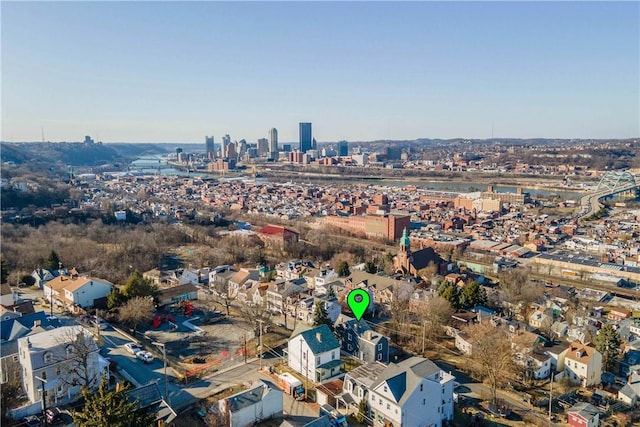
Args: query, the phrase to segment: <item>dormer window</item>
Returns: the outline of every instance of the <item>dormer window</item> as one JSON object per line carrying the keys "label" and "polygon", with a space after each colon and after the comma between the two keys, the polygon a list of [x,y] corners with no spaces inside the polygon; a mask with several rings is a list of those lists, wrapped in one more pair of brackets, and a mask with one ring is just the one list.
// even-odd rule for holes
{"label": "dormer window", "polygon": [[53,354],[50,352],[45,352],[44,355],[44,362],[46,363],[50,363],[53,359]]}
{"label": "dormer window", "polygon": [[73,355],[74,353],[74,349],[72,345],[68,345],[66,348],[66,356],[69,357]]}

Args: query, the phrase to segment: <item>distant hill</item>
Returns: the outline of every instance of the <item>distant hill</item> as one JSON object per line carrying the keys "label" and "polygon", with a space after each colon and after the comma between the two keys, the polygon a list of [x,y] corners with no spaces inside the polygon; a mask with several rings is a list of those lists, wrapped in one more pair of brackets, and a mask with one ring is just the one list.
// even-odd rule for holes
{"label": "distant hill", "polygon": [[74,166],[97,166],[117,162],[127,162],[143,155],[156,155],[171,152],[170,147],[165,147],[161,144],[135,144],[131,143],[107,144],[59,143],[44,143],[40,142],[30,143],[12,143],[2,142],[0,146],[0,157],[3,162],[11,162],[17,164],[21,164],[29,162],[36,162],[57,163]]}

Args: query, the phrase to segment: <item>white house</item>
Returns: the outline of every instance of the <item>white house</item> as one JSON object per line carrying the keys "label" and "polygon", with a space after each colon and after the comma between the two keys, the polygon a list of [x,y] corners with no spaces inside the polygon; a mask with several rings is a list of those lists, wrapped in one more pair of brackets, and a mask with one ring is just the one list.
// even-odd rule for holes
{"label": "white house", "polygon": [[47,406],[73,402],[80,396],[82,387],[88,385],[90,389],[98,386],[103,374],[107,373],[108,362],[98,355],[99,350],[91,333],[82,326],[66,326],[18,339],[18,353],[19,361],[23,371],[23,388],[32,404],[42,400],[42,388],[43,382],[47,396]]}
{"label": "white house", "polygon": [[321,269],[318,273],[314,278],[314,282],[315,290],[317,295],[321,295],[325,294],[328,290],[327,285],[334,281],[339,277],[337,273],[332,269]]}
{"label": "white house", "polygon": [[444,420],[453,420],[454,412],[453,390],[455,377],[443,371],[430,360],[419,357],[412,357],[397,364],[393,363],[387,366],[376,362],[363,365],[349,372],[345,378],[342,394],[338,400],[356,409],[361,398],[366,399],[369,410],[369,416],[373,421],[373,426],[442,426]]}
{"label": "white house", "polygon": [[309,327],[303,324],[299,324],[289,340],[287,349],[288,359],[288,366],[294,370],[312,381],[320,383],[328,382],[342,375],[343,371],[343,363],[340,358],[340,344],[327,325],[323,325],[309,329]]}
{"label": "white house", "polygon": [[13,306],[16,302],[19,296],[13,291],[8,283],[5,283],[0,286],[0,305],[7,307]]}
{"label": "white house", "polygon": [[229,427],[241,427],[252,426],[262,421],[272,418],[282,417],[283,411],[283,394],[281,390],[273,384],[265,380],[257,382],[249,389],[220,400],[218,402],[221,413],[229,415]]}
{"label": "white house", "polygon": [[565,373],[571,382],[578,383],[585,387],[599,384],[601,381],[602,365],[602,354],[598,352],[595,348],[584,344],[578,341],[575,341],[570,344],[565,357]]}
{"label": "white house", "polygon": [[635,406],[640,398],[640,371],[635,370],[630,373],[627,383],[618,391],[618,399],[624,403],[630,406]]}
{"label": "white house", "polygon": [[68,276],[59,276],[49,281],[44,284],[44,297],[50,301],[53,301],[56,305],[72,307],[73,306],[79,306],[83,308],[94,306],[96,300],[107,297],[112,292],[113,284],[105,280],[86,276],[74,275]]}

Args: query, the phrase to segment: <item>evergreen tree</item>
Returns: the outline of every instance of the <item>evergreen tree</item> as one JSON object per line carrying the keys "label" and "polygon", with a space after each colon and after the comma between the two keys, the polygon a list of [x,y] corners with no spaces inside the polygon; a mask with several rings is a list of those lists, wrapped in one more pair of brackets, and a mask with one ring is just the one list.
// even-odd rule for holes
{"label": "evergreen tree", "polygon": [[50,254],[48,256],[47,260],[45,261],[44,268],[49,270],[51,271],[60,269],[60,265],[61,265],[59,256],[58,255],[54,250],[51,250]]}
{"label": "evergreen tree", "polygon": [[313,326],[319,326],[325,324],[333,331],[333,325],[329,317],[322,301],[315,302],[314,315],[314,321]]}
{"label": "evergreen tree", "polygon": [[603,360],[603,367],[606,372],[614,372],[619,358],[620,353],[621,339],[619,334],[615,329],[613,323],[608,323],[603,325],[594,340],[596,350],[602,354]]}
{"label": "evergreen tree", "polygon": [[377,272],[377,267],[373,262],[369,261],[368,260],[365,264],[364,268],[365,272],[372,274],[378,273]]}
{"label": "evergreen tree", "polygon": [[465,308],[470,308],[479,305],[485,304],[487,300],[487,296],[484,288],[479,285],[476,281],[473,281],[464,287],[460,295],[460,305]]}
{"label": "evergreen tree", "polygon": [[337,272],[340,277],[346,277],[350,275],[350,271],[348,263],[346,261],[342,261],[338,264],[337,268]]}
{"label": "evergreen tree", "polygon": [[155,426],[155,415],[148,410],[139,408],[137,401],[131,403],[125,390],[119,391],[113,390],[109,390],[106,378],[103,378],[102,382],[95,393],[85,388],[82,392],[86,402],[82,410],[78,411],[72,411],[73,422],[79,427],[102,427],[106,426],[115,427],[150,427]]}
{"label": "evergreen tree", "polygon": [[457,310],[461,307],[460,302],[460,294],[457,285],[447,282],[442,282],[438,288],[438,292],[439,296],[440,296],[448,301],[453,309]]}
{"label": "evergreen tree", "polygon": [[1,260],[0,261],[0,276],[1,280],[0,283],[4,284],[5,283],[7,282],[8,276],[9,275],[8,270],[8,266],[5,260],[3,259]]}
{"label": "evergreen tree", "polygon": [[158,288],[149,280],[143,277],[137,269],[129,278],[125,285],[122,287],[121,293],[128,299],[136,297],[142,297],[151,296],[155,298],[158,293]]}
{"label": "evergreen tree", "polygon": [[358,423],[363,424],[365,420],[366,414],[366,401],[363,397],[359,402],[358,411],[356,415],[356,419]]}

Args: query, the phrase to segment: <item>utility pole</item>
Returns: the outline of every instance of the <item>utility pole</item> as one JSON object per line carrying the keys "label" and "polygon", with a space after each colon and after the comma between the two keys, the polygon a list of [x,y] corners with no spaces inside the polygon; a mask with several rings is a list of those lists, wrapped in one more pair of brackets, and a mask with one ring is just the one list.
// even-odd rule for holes
{"label": "utility pole", "polygon": [[422,339],[422,356],[424,356],[425,349],[425,345],[426,327],[426,321],[423,321]]}
{"label": "utility pole", "polygon": [[168,392],[167,371],[166,347],[164,343],[156,342],[152,342],[153,345],[162,349],[163,358],[164,366],[164,373],[165,393],[164,397],[168,403],[166,404],[170,404],[170,398]]}
{"label": "utility pole", "polygon": [[554,374],[552,371],[551,376],[550,386],[549,401],[549,426],[551,426],[552,408],[552,390],[553,384]]}
{"label": "utility pole", "polygon": [[247,347],[246,334],[243,334],[244,342],[244,362],[246,365],[247,361]]}
{"label": "utility pole", "polygon": [[263,321],[262,319],[258,319],[259,325],[259,352],[258,356],[259,360],[259,371],[263,370],[262,369],[262,325]]}
{"label": "utility pole", "polygon": [[33,377],[41,382],[42,390],[43,413],[43,418],[44,426],[46,427],[48,426],[48,422],[46,412],[46,392],[45,385],[48,381],[38,376]]}

